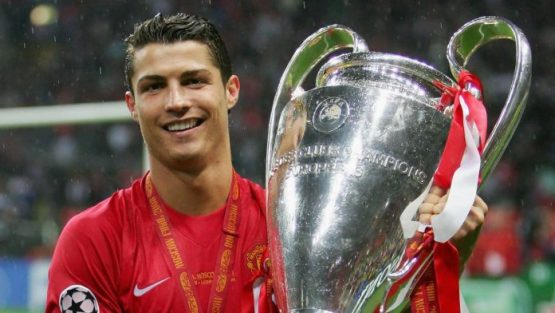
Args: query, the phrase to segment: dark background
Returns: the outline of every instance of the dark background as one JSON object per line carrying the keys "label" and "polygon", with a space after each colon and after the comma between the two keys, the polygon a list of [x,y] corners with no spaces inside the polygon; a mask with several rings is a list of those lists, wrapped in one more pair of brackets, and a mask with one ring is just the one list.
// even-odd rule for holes
{"label": "dark background", "polygon": [[[529,39],[533,55],[533,77],[527,109],[513,139],[495,172],[480,192],[491,208],[481,242],[468,268],[469,274],[492,276],[517,274],[528,264],[539,261],[552,262],[555,256],[555,183],[553,125],[555,89],[555,5],[553,1],[300,1],[292,0],[270,1],[169,1],[15,1],[1,0],[0,7],[0,108],[123,100],[124,88],[123,65],[124,47],[122,41],[132,30],[134,24],[157,13],[189,12],[207,16],[218,26],[230,52],[234,69],[241,79],[241,99],[231,113],[232,146],[235,167],[243,175],[263,184],[267,126],[271,103],[280,77],[296,47],[309,35],[320,27],[335,23],[351,27],[366,40],[371,50],[400,54],[426,62],[447,74],[446,47],[451,35],[465,23],[479,16],[496,15],[506,17],[520,27]],[[85,126],[60,125],[52,128],[0,129],[0,257],[48,258],[60,230],[70,216],[97,202],[141,175],[142,143],[137,126],[131,122]],[[471,60],[470,69],[483,79],[485,87],[485,101],[492,125],[505,99],[514,67],[514,45],[510,42],[498,42],[484,47]],[[30,22],[30,13],[39,5],[45,5],[57,14],[52,23],[40,26]]]}

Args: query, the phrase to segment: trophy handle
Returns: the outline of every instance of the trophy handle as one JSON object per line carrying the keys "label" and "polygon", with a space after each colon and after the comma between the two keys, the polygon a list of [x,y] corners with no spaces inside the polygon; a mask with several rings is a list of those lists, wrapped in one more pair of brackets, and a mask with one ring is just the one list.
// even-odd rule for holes
{"label": "trophy handle", "polygon": [[[520,29],[508,20],[500,17],[481,17],[465,24],[452,36],[447,48],[447,57],[453,77],[457,78],[472,55],[478,48],[492,41],[500,39],[509,39],[515,42],[516,55],[515,68],[509,93],[499,117],[495,124],[491,133],[487,139],[482,158],[481,177],[483,183],[492,172],[506,148],[521,118],[527,100],[531,78],[531,51],[528,41]],[[473,87],[467,85],[467,90]]]}
{"label": "trophy handle", "polygon": [[295,96],[303,90],[300,87],[306,77],[320,61],[333,52],[341,49],[352,48],[354,52],[363,52],[368,51],[365,41],[356,33],[350,29],[341,25],[331,25],[320,29],[308,37],[297,49],[281,77],[273,102],[269,123],[268,134],[266,168],[266,182],[268,182],[273,155],[271,152],[273,147],[275,134],[280,113],[288,102]]}

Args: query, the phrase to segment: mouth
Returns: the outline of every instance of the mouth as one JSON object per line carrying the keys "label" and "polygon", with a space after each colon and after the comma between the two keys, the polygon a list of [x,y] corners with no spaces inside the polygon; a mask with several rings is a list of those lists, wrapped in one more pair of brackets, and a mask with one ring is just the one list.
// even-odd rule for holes
{"label": "mouth", "polygon": [[204,120],[196,118],[191,118],[193,119],[188,119],[184,121],[179,121],[170,123],[164,126],[164,129],[170,132],[178,132],[187,131],[195,128],[201,125],[204,121]]}

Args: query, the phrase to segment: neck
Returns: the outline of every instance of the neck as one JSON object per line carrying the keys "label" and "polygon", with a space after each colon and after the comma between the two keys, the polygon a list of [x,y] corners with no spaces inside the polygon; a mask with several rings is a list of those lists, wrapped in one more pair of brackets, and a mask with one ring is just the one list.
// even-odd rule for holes
{"label": "neck", "polygon": [[233,169],[230,161],[218,163],[195,171],[179,171],[165,167],[151,159],[151,179],[158,193],[164,202],[175,210],[188,215],[203,215],[211,213],[222,207],[225,203],[230,190]]}

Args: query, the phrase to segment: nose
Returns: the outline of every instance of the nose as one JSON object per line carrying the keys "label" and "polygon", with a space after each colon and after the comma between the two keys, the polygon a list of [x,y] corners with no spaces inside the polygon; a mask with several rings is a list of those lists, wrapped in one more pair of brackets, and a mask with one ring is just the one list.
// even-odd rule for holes
{"label": "nose", "polygon": [[180,83],[176,82],[170,82],[168,88],[168,95],[166,103],[166,110],[173,112],[179,112],[186,111],[189,107],[189,100],[188,102],[185,89]]}

